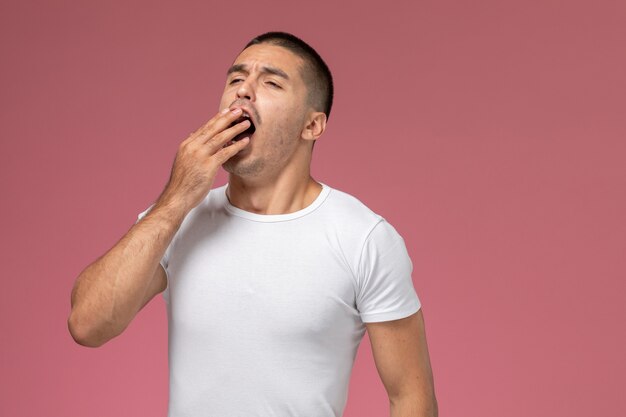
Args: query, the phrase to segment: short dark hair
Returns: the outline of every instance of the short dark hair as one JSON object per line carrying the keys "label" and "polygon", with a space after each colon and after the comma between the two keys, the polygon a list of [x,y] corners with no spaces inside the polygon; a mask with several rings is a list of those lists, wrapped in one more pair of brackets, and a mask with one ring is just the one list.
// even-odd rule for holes
{"label": "short dark hair", "polygon": [[267,43],[283,47],[287,49],[304,60],[305,64],[302,69],[301,74],[308,88],[308,101],[317,111],[324,111],[328,120],[332,106],[334,90],[332,76],[329,68],[317,52],[309,45],[299,38],[289,33],[274,31],[262,34],[251,40],[244,48],[244,50],[250,46],[263,43]]}

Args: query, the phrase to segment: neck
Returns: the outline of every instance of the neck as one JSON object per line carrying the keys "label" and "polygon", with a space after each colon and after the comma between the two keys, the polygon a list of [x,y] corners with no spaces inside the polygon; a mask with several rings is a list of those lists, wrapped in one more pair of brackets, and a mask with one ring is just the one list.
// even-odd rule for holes
{"label": "neck", "polygon": [[228,179],[227,197],[232,205],[246,211],[258,214],[286,214],[301,210],[312,203],[322,190],[322,186],[311,177],[309,171],[304,175],[281,175],[271,180],[264,180],[253,181],[231,174]]}

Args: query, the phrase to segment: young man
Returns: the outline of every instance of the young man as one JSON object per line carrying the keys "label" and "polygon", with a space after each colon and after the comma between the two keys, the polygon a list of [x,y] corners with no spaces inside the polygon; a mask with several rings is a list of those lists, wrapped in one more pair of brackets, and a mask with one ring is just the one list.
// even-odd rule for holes
{"label": "young man", "polygon": [[[158,293],[163,293],[168,312],[170,384],[169,416],[295,416],[340,417],[344,409],[353,362],[364,331],[368,331],[376,366],[389,396],[392,417],[438,415],[420,301],[411,281],[412,265],[402,238],[388,222],[354,197],[313,179],[309,173],[313,144],[323,134],[332,104],[333,89],[331,73],[319,55],[302,40],[284,32],[271,32],[255,38],[241,51],[228,71],[219,113],[180,144],[168,183],[155,203],[139,215],[136,223],[115,246],[81,273],[72,292],[72,311],[67,323],[74,339],[84,346],[99,346],[123,332],[135,315]],[[211,188],[220,165],[230,174],[227,186]]]}

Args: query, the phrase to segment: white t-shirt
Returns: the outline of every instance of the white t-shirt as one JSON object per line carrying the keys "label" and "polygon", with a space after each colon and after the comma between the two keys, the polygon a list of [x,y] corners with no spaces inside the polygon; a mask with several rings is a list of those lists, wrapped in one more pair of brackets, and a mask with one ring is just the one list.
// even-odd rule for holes
{"label": "white t-shirt", "polygon": [[[350,375],[359,344],[366,330],[364,323],[400,319],[417,312],[422,307],[411,280],[412,265],[403,239],[389,223],[353,196],[325,185],[313,203],[301,210],[289,214],[265,215],[248,212],[231,205],[226,195],[227,184],[210,191],[205,199],[187,215],[160,262],[168,274],[168,286],[162,295],[166,302],[169,327],[169,417],[340,417],[346,405]],[[138,221],[150,210],[151,206],[138,216]]]}

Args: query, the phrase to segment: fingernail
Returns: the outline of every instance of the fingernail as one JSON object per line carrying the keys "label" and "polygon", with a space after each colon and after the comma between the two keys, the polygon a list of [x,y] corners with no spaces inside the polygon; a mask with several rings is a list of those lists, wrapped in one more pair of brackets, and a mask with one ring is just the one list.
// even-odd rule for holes
{"label": "fingernail", "polygon": [[233,114],[237,114],[241,112],[242,110],[239,108],[234,109],[232,110]]}

